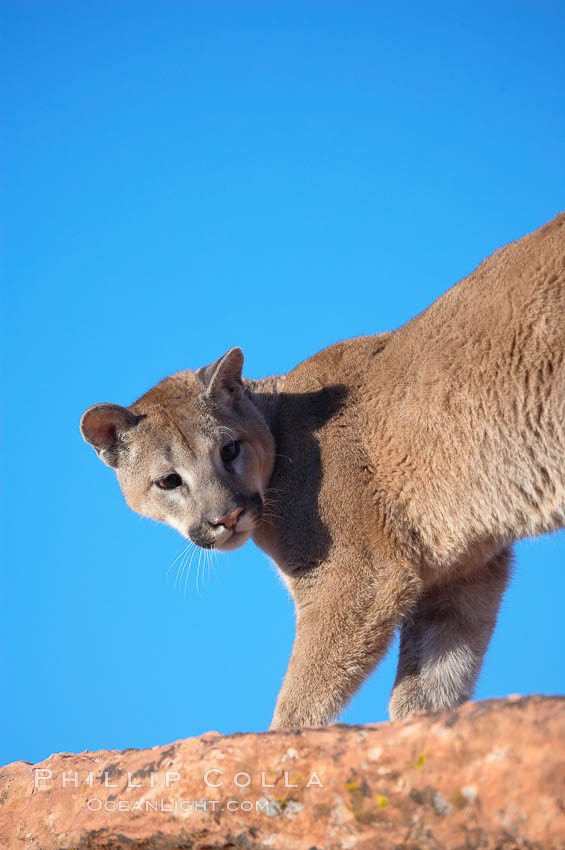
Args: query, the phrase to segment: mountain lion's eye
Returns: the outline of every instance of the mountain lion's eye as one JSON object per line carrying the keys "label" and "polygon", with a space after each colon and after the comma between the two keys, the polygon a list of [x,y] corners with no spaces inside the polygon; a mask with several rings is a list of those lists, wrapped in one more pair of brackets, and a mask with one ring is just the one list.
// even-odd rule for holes
{"label": "mountain lion's eye", "polygon": [[167,490],[171,490],[181,486],[182,480],[180,476],[176,473],[172,473],[161,479],[155,482],[157,486],[161,489]]}
{"label": "mountain lion's eye", "polygon": [[232,462],[239,454],[240,450],[240,443],[237,441],[232,441],[223,446],[220,453],[222,460],[226,463]]}

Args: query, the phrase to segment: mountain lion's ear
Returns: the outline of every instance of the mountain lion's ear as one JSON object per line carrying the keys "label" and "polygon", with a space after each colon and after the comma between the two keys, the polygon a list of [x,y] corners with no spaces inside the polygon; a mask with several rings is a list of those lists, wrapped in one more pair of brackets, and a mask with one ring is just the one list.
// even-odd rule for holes
{"label": "mountain lion's ear", "polygon": [[81,433],[84,439],[93,446],[105,464],[117,468],[119,457],[119,443],[121,436],[137,424],[142,417],[135,415],[125,407],[108,403],[101,403],[91,407],[83,414],[80,424]]}
{"label": "mountain lion's ear", "polygon": [[214,363],[198,370],[196,374],[206,388],[205,395],[210,398],[220,398],[222,394],[227,392],[234,398],[241,398],[243,394],[242,371],[244,359],[242,351],[239,347],[234,347]]}

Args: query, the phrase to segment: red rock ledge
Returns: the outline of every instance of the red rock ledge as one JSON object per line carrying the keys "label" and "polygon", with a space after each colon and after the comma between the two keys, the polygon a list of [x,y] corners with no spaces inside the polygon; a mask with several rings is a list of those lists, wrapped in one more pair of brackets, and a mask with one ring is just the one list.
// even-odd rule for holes
{"label": "red rock ledge", "polygon": [[299,731],[221,736],[214,732],[154,749],[54,755],[35,766],[19,761],[0,769],[0,847],[5,848],[104,850],[227,850],[231,848],[284,850],[376,850],[460,850],[474,848],[545,850],[565,848],[565,699],[536,696],[467,704],[458,710],[414,717],[404,721],[363,726],[336,725]]}

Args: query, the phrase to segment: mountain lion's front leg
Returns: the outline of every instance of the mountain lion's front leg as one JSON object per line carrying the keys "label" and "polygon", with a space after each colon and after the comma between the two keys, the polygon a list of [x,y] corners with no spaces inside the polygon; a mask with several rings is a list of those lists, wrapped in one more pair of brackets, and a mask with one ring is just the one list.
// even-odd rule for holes
{"label": "mountain lion's front leg", "polygon": [[416,711],[455,707],[470,698],[495,624],[500,603],[509,576],[511,564],[511,551],[506,548],[470,575],[428,590],[402,625],[398,671],[389,706],[391,719],[398,719]]}
{"label": "mountain lion's front leg", "polygon": [[418,594],[420,583],[411,566],[405,562],[389,560],[377,568],[357,563],[326,564],[299,577],[290,578],[289,585],[295,599],[297,614],[296,635],[288,670],[278,699],[270,729],[322,725],[335,718],[385,652],[395,627],[410,608]]}

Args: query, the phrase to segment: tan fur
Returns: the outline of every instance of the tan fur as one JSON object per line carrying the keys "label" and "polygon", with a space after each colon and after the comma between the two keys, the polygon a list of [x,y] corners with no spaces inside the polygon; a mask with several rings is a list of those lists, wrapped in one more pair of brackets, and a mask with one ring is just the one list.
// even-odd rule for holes
{"label": "tan fur", "polygon": [[[211,367],[167,378],[128,409],[110,405],[93,407],[83,416],[82,433],[116,470],[129,505],[142,513],[167,522],[204,545],[233,548],[251,536],[278,564],[296,604],[297,631],[289,667],[276,707],[272,728],[326,723],[335,717],[384,653],[395,628],[401,629],[400,661],[389,710],[394,718],[416,711],[457,705],[471,695],[507,580],[513,541],[559,528],[565,524],[565,214],[496,253],[420,315],[393,333],[341,342],[308,359],[286,375],[259,381],[241,381],[241,351],[233,349]],[[223,463],[219,453],[226,440],[241,440],[241,452],[233,465]],[[182,486],[167,494],[151,483],[173,471],[181,476]],[[235,528],[212,522],[243,506]]]}

